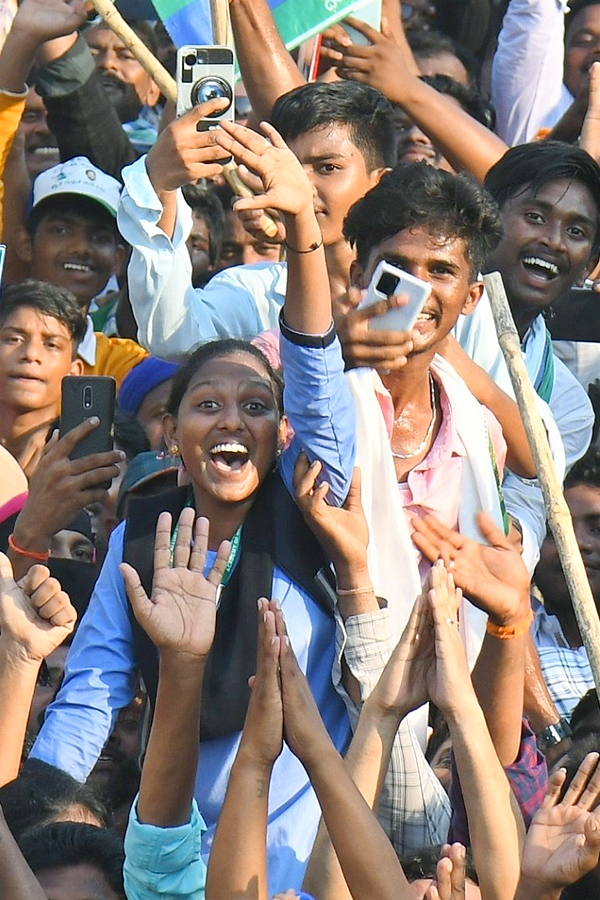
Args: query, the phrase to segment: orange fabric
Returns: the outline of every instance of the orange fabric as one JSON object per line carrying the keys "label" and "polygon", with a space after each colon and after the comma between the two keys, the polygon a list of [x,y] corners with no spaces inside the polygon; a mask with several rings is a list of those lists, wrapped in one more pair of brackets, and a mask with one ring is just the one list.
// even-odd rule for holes
{"label": "orange fabric", "polygon": [[25,95],[17,96],[0,92],[0,239],[3,231],[3,207],[4,187],[3,176],[6,163],[16,133],[18,129],[25,105]]}
{"label": "orange fabric", "polygon": [[94,367],[84,362],[84,375],[104,375],[114,377],[117,383],[117,392],[123,380],[130,370],[149,355],[147,351],[134,341],[127,339],[108,337],[102,333],[95,332],[96,342],[96,358]]}

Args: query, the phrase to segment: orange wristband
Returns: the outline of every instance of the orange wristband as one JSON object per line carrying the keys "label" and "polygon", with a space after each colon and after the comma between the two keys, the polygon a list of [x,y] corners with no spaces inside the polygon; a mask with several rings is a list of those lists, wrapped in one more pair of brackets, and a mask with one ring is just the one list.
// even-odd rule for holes
{"label": "orange wristband", "polygon": [[505,626],[499,626],[495,624],[488,619],[487,626],[487,632],[492,635],[500,639],[507,640],[522,636],[528,632],[533,621],[533,611],[530,609],[526,616],[513,625]]}
{"label": "orange wristband", "polygon": [[20,547],[15,543],[13,535],[11,533],[8,538],[8,546],[17,554],[41,562],[46,562],[50,556],[50,552],[40,553],[26,550]]}

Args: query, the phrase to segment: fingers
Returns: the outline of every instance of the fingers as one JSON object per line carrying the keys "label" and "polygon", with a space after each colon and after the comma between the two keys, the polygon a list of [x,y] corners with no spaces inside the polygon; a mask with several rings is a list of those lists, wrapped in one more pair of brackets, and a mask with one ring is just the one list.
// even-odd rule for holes
{"label": "fingers", "polygon": [[371,44],[375,44],[381,41],[381,34],[365,22],[352,16],[349,16],[344,19],[342,24],[345,23],[360,33],[369,40]]}
{"label": "fingers", "polygon": [[189,561],[189,569],[194,572],[203,573],[206,565],[206,560],[208,544],[209,528],[209,520],[205,517],[198,517],[194,527],[194,538]]}
{"label": "fingers", "polygon": [[188,507],[183,510],[180,515],[177,527],[177,535],[173,551],[173,568],[181,567],[188,568],[190,561],[193,527],[194,529],[195,513],[193,508]]}
{"label": "fingers", "polygon": [[[588,790],[592,773],[595,773],[600,754],[595,752],[587,754],[565,792],[562,803],[566,805],[579,806],[583,808],[592,808],[585,805],[590,802],[590,795]],[[595,785],[598,786],[598,778]],[[596,794],[598,790],[596,786]]]}
{"label": "fingers", "polygon": [[504,533],[496,524],[493,519],[488,513],[480,512],[477,516],[477,520],[480,531],[486,542],[495,547],[503,549],[513,550],[514,548],[507,536]]}
{"label": "fingers", "polygon": [[280,639],[276,632],[276,601],[270,601],[263,597],[258,600],[259,615],[258,620],[258,644],[257,675],[263,678],[276,675],[279,663]]}
{"label": "fingers", "polygon": [[180,118],[194,125],[206,118],[210,117],[214,113],[229,106],[229,101],[225,98],[215,98],[197,105],[193,107]]}
{"label": "fingers", "polygon": [[212,567],[206,576],[208,581],[213,585],[217,586],[221,584],[224,578],[232,548],[232,543],[229,541],[222,541],[218,549],[217,556]]}
{"label": "fingers", "polygon": [[14,575],[11,563],[8,557],[4,553],[0,552],[0,581],[14,581]]}
{"label": "fingers", "polygon": [[58,580],[48,576],[49,572],[44,566],[35,567],[38,571],[32,580],[32,584],[39,583],[30,595],[30,601],[40,618],[56,626],[67,626],[75,623],[76,613],[72,606],[68,595],[62,588]]}
{"label": "fingers", "polygon": [[440,900],[453,900],[452,893],[452,877],[453,865],[451,861],[448,857],[443,857],[438,862],[436,868],[436,885]]}
{"label": "fingers", "polygon": [[587,843],[593,848],[600,849],[600,821],[596,815],[590,815],[586,820],[584,824],[584,832]]}
{"label": "fingers", "polygon": [[547,791],[542,804],[542,809],[551,808],[559,803],[562,789],[567,777],[567,773],[566,769],[562,768],[555,772],[550,776]]}
{"label": "fingers", "polygon": [[452,863],[452,869],[450,879],[450,896],[451,900],[464,900],[466,889],[466,848],[461,843],[455,843],[449,848],[448,857]]}
{"label": "fingers", "polygon": [[298,501],[311,497],[316,487],[317,479],[322,470],[322,463],[317,460],[311,464],[306,454],[303,450],[299,455],[294,471],[294,477],[293,481]]}
{"label": "fingers", "polygon": [[144,619],[150,611],[153,604],[145,592],[138,573],[133,567],[126,563],[120,563],[119,569],[124,581],[127,594],[136,617],[142,626]]}
{"label": "fingers", "polygon": [[355,467],[346,500],[344,504],[344,508],[349,510],[362,511],[361,492],[361,472],[360,467]]}
{"label": "fingers", "polygon": [[156,529],[154,549],[154,569],[156,573],[157,570],[170,567],[170,559],[171,529],[172,519],[170,513],[164,512],[159,515]]}
{"label": "fingers", "polygon": [[[590,766],[589,779],[577,802],[577,806],[587,810],[591,810],[595,808],[600,798],[600,755],[596,753],[595,760],[590,761]],[[594,754],[589,754],[589,756],[594,756]]]}

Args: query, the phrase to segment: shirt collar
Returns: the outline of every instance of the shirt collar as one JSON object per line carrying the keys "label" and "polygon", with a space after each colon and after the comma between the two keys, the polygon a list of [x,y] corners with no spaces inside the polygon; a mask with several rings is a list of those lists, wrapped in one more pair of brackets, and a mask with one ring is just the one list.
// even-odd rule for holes
{"label": "shirt collar", "polygon": [[88,314],[86,332],[78,347],[77,354],[88,366],[93,367],[96,361],[96,357],[97,341],[92,320]]}

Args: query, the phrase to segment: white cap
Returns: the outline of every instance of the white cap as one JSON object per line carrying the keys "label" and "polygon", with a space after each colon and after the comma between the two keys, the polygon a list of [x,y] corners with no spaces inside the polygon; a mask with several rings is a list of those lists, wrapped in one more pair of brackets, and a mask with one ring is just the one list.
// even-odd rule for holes
{"label": "white cap", "polygon": [[116,179],[96,167],[86,157],[78,156],[45,170],[36,177],[33,187],[32,209],[36,208],[41,202],[53,197],[68,194],[78,195],[96,201],[116,217],[120,197],[121,185]]}

